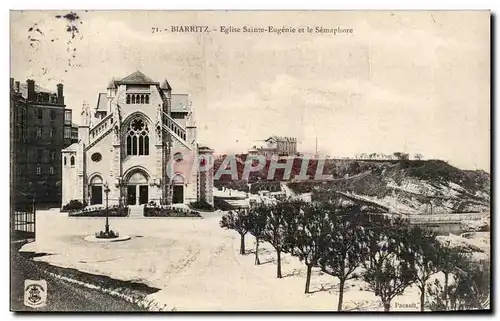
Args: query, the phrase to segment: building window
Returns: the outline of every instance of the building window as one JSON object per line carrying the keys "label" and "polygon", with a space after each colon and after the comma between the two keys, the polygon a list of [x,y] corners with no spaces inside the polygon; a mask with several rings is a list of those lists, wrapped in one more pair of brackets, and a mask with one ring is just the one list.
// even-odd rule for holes
{"label": "building window", "polygon": [[36,173],[37,175],[41,175],[41,167],[39,164],[36,168]]}
{"label": "building window", "polygon": [[126,144],[127,155],[149,155],[149,131],[148,127],[141,118],[136,118],[131,121],[129,129],[127,133]]}
{"label": "building window", "polygon": [[38,149],[37,152],[37,159],[39,162],[43,162],[43,151],[42,149]]}
{"label": "building window", "polygon": [[37,135],[36,133],[37,138],[42,138],[42,127],[37,127]]}
{"label": "building window", "polygon": [[73,166],[75,165],[75,160],[74,156],[71,156],[70,161],[70,165]]}
{"label": "building window", "polygon": [[174,154],[173,158],[174,162],[179,162],[183,160],[183,156],[182,153],[178,152]]}
{"label": "building window", "polygon": [[54,175],[54,168],[55,167],[51,166],[49,168],[49,174]]}
{"label": "building window", "polygon": [[53,110],[51,110],[50,113],[50,120],[52,120],[52,121],[56,119],[56,112]]}
{"label": "building window", "polygon": [[37,118],[41,120],[43,117],[43,111],[40,107],[37,111]]}
{"label": "building window", "polygon": [[50,153],[50,156],[51,160],[55,160],[56,158],[56,153],[53,149]]}
{"label": "building window", "polygon": [[54,135],[54,129],[52,128],[50,128],[49,133],[49,138],[52,138]]}
{"label": "building window", "polygon": [[68,157],[64,156],[64,165],[67,165],[67,158]]}
{"label": "building window", "polygon": [[126,99],[126,104],[149,104],[149,95],[151,94],[127,94]]}
{"label": "building window", "polygon": [[68,126],[64,127],[64,138],[67,139],[71,139],[71,127],[66,127]]}
{"label": "building window", "polygon": [[70,109],[66,109],[64,112],[64,124],[67,125],[71,125],[72,119],[72,110]]}
{"label": "building window", "polygon": [[97,162],[101,161],[102,157],[103,156],[99,153],[94,153],[91,155],[91,159],[93,162]]}

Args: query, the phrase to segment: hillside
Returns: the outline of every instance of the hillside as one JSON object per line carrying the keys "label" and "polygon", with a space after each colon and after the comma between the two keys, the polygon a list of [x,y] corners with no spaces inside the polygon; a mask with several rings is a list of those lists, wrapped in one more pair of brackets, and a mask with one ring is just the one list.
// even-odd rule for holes
{"label": "hillside", "polygon": [[[290,188],[298,192],[314,192],[317,197],[326,197],[334,191],[341,192],[358,199],[372,202],[388,208],[388,212],[394,212],[408,214],[490,212],[490,175],[483,171],[463,171],[439,160],[431,160],[427,161],[413,161],[390,163],[380,163],[374,168],[368,169],[345,178],[323,183],[308,182],[304,183],[289,183]],[[361,168],[366,165],[361,162],[357,162]]]}
{"label": "hillside", "polygon": [[[327,198],[335,192],[340,193],[347,197],[370,203],[377,204],[391,212],[412,214],[486,212],[490,212],[490,175],[483,171],[472,171],[458,169],[441,160],[408,160],[404,161],[388,160],[364,160],[326,159],[322,173],[326,175],[332,175],[332,179],[319,181],[314,179],[318,160],[310,160],[306,171],[310,178],[306,181],[298,181],[294,179],[301,171],[302,159],[294,159],[289,180],[283,179],[284,169],[278,169],[272,180],[268,180],[269,160],[262,170],[250,174],[249,182],[241,181],[246,155],[237,155],[237,164],[238,180],[232,179],[230,175],[225,174],[215,181],[216,187],[224,186],[252,193],[264,189],[276,191],[281,182],[286,181],[289,188],[296,193],[305,193],[312,192],[315,198]],[[219,169],[222,161],[215,163],[215,172]]]}

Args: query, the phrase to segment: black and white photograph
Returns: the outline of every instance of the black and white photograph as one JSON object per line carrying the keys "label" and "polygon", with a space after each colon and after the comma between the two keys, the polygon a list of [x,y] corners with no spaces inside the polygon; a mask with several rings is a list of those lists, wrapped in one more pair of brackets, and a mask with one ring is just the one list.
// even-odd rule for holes
{"label": "black and white photograph", "polygon": [[431,312],[474,311],[491,312],[491,112],[491,43],[492,13],[488,10],[369,10],[347,11],[323,10],[50,10],[10,10],[10,155],[10,312]]}

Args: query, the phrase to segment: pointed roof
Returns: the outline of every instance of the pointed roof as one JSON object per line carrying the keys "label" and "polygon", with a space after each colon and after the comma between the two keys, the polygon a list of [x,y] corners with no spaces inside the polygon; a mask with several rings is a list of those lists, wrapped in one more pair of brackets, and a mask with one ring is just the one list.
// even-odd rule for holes
{"label": "pointed roof", "polygon": [[95,111],[107,111],[107,93],[99,93],[98,98],[97,105],[95,109],[97,110]]}
{"label": "pointed roof", "polygon": [[149,77],[142,73],[141,71],[137,70],[137,71],[122,79],[118,81],[115,81],[115,84],[148,84],[152,85],[154,84],[158,84],[158,82],[156,82]]}
{"label": "pointed roof", "polygon": [[166,90],[170,90],[171,91],[172,89],[166,78],[165,78],[160,87],[160,89]]}

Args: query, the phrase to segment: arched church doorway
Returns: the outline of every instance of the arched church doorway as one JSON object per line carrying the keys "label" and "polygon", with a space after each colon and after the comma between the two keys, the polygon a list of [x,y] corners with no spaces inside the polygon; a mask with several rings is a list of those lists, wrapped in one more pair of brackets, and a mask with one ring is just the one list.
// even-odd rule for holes
{"label": "arched church doorway", "polygon": [[91,179],[90,184],[90,205],[98,204],[102,204],[103,198],[103,182],[101,177],[97,175]]}
{"label": "arched church doorway", "polygon": [[149,197],[149,191],[148,180],[146,174],[139,170],[132,173],[126,181],[126,195],[127,205],[135,205],[139,204],[139,205],[148,203]]}
{"label": "arched church doorway", "polygon": [[175,204],[179,204],[184,203],[184,178],[180,175],[178,174],[173,177],[172,182],[173,186],[173,190],[172,203]]}

